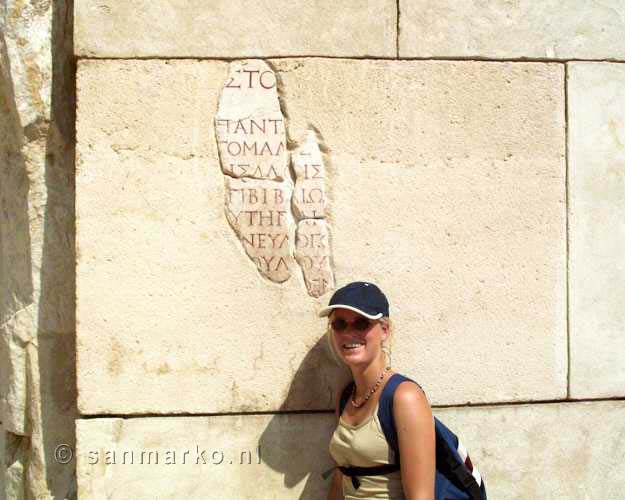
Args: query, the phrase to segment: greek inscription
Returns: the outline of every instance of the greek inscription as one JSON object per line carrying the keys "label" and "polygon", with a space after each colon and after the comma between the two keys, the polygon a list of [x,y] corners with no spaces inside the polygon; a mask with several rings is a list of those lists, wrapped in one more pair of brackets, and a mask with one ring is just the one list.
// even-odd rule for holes
{"label": "greek inscription", "polygon": [[[314,130],[308,131],[305,140],[292,156],[294,183],[287,182],[289,155],[287,148],[286,124],[279,105],[276,74],[261,60],[233,61],[220,98],[218,111],[214,119],[215,137],[225,184],[225,216],[248,256],[262,275],[279,284],[289,279],[296,261],[303,275],[305,286],[310,295],[317,297],[334,288],[334,276],[331,268],[329,228],[324,220],[326,205],[324,160]],[[294,241],[288,235],[292,232],[293,218],[297,221]]]}
{"label": "greek inscription", "polygon": [[298,261],[302,267],[306,270],[319,270],[319,271],[323,270],[324,266],[329,263],[328,256],[307,256],[305,255],[300,257]]}
{"label": "greek inscription", "polygon": [[323,172],[322,165],[316,164],[318,165],[307,164],[303,164],[304,172],[304,180],[313,179],[323,179]]}
{"label": "greek inscription", "polygon": [[296,234],[296,248],[295,257],[302,270],[306,286],[310,295],[318,297],[334,287],[334,279],[330,259],[330,252],[329,231],[326,221],[322,219],[304,219],[298,223]]}
{"label": "greek inscription", "polygon": [[225,86],[227,88],[233,88],[240,89],[241,87],[241,85],[239,84],[235,84],[235,78],[234,76],[230,76]]}
{"label": "greek inscription", "polygon": [[284,124],[284,120],[280,119],[262,119],[245,118],[234,120],[226,119],[216,119],[216,127],[221,130],[225,131],[225,133],[232,134],[242,133],[244,135],[269,134],[277,134],[285,132]]}
{"label": "greek inscription", "polygon": [[326,248],[327,233],[318,233],[306,234],[305,232],[301,232],[298,236],[297,243],[297,248]]}
{"label": "greek inscription", "polygon": [[289,240],[288,235],[281,234],[261,233],[251,233],[246,236],[242,237],[242,241],[243,241],[254,248],[263,249],[273,248],[274,249],[281,249],[288,245]]}
{"label": "greek inscription", "polygon": [[307,189],[303,188],[299,190],[299,198],[297,199],[300,203],[309,204],[324,204],[325,202],[323,190],[318,188]]}
{"label": "greek inscription", "polygon": [[280,107],[275,76],[269,67],[262,61],[235,61],[230,64],[230,73],[221,95],[218,111],[214,120],[215,135],[222,169],[225,174],[241,178],[245,177],[283,181],[288,169],[288,154],[285,122]]}
{"label": "greek inscription", "polygon": [[326,204],[325,191],[325,169],[321,152],[317,142],[316,134],[312,130],[307,133],[306,139],[302,146],[295,151],[292,158],[292,163],[296,178],[293,202],[293,209],[296,219],[301,220],[307,218],[323,218]]}
{"label": "greek inscription", "polygon": [[281,283],[290,277],[293,260],[289,235],[289,213],[288,208],[291,195],[285,183],[278,183],[269,180],[241,179],[226,177],[225,210],[226,218],[237,235],[247,254],[256,265],[259,272],[273,281]]}
{"label": "greek inscription", "polygon": [[294,215],[299,221],[296,233],[296,248],[295,257],[302,270],[307,289],[310,295],[317,297],[323,294],[334,286],[334,279],[331,267],[330,256],[329,231],[324,219],[326,203],[325,190],[325,167],[322,154],[314,130],[309,130],[303,143],[294,153],[292,157],[292,163],[296,178],[292,203]]}
{"label": "greek inscription", "polygon": [[262,256],[253,258],[259,269],[269,275],[276,274],[280,274],[289,273],[289,267],[287,261],[284,257],[269,256]]}
{"label": "greek inscription", "polygon": [[250,89],[255,88],[272,89],[276,87],[277,82],[273,71],[269,70],[264,70],[246,69],[245,68],[235,70],[235,75],[229,77],[225,85],[225,88],[239,89],[246,88]]}
{"label": "greek inscription", "polygon": [[251,155],[256,156],[260,155],[279,156],[285,152],[286,145],[283,142],[273,145],[266,141],[261,143],[257,142],[243,141],[219,141],[219,145],[226,145],[224,147],[229,155],[234,157],[244,155],[242,156]]}
{"label": "greek inscription", "polygon": [[265,205],[269,203],[276,204],[284,204],[285,202],[283,189],[279,188],[245,188],[239,189],[231,188],[227,193],[229,203],[233,203],[233,198],[238,199],[239,202],[243,203],[252,204],[261,203]]}

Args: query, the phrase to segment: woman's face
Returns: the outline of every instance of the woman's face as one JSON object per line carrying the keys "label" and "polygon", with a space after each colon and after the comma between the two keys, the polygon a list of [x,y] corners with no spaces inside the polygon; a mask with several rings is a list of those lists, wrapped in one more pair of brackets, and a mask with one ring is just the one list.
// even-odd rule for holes
{"label": "woman's face", "polygon": [[[353,311],[346,309],[337,308],[330,314],[330,323],[340,327],[347,324],[346,328],[338,329],[332,328],[332,333],[335,349],[346,364],[351,365],[369,364],[381,355],[381,342],[387,338],[388,333],[384,325],[376,320],[371,320]],[[357,327],[366,327],[362,330]]]}

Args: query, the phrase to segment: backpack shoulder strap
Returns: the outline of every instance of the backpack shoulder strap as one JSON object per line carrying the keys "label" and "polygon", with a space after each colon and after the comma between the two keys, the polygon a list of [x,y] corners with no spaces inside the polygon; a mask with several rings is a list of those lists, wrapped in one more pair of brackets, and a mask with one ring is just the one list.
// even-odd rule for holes
{"label": "backpack shoulder strap", "polygon": [[339,415],[341,415],[346,405],[353,390],[354,381],[351,381],[346,385],[341,394],[341,396],[339,402]]}
{"label": "backpack shoulder strap", "polygon": [[[463,491],[468,491],[470,500],[485,500],[486,496],[484,482],[478,473],[473,475],[473,464],[470,470],[463,466],[465,461],[458,450],[460,449],[458,437],[434,416],[436,440],[436,454],[437,484],[439,480],[439,473]],[[423,390],[419,384],[413,380],[400,374],[394,374],[387,382],[380,397],[380,402],[378,410],[378,416],[383,432],[390,447],[395,452],[396,464],[400,465],[400,458],[397,433],[393,415],[393,400],[394,394],[399,384],[405,381],[410,381],[416,384]],[[467,453],[467,460],[470,465],[470,460]],[[476,481],[476,474],[480,481]]]}
{"label": "backpack shoulder strap", "polygon": [[421,387],[418,383],[411,379],[395,372],[389,379],[384,387],[380,398],[378,412],[378,418],[382,427],[383,432],[390,447],[395,453],[396,463],[399,463],[399,450],[397,433],[393,416],[393,400],[394,394],[399,384],[405,381],[410,381]]}

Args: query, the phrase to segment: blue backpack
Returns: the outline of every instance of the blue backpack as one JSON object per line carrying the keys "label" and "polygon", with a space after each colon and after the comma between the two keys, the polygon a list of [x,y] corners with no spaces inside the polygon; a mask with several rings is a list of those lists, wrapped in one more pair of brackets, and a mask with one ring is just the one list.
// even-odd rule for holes
{"label": "blue backpack", "polygon": [[[477,469],[472,463],[466,450],[454,433],[453,433],[434,416],[435,428],[436,456],[435,500],[487,500],[484,481]],[[380,397],[378,412],[378,417],[387,441],[394,452],[397,462],[393,464],[371,467],[339,467],[342,473],[350,478],[355,489],[361,484],[357,476],[365,476],[385,474],[400,470],[398,439],[393,416],[393,396],[398,385],[402,382],[407,380],[417,383],[399,374],[393,374],[386,383]],[[352,392],[354,382],[352,381],[343,391],[341,396],[339,410],[341,414]]]}

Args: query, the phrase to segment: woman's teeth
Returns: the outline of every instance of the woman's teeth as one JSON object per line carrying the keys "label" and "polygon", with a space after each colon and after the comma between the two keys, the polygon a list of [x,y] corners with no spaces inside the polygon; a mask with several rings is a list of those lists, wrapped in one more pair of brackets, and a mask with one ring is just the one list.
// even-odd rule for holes
{"label": "woman's teeth", "polygon": [[343,348],[348,349],[352,349],[357,348],[364,345],[364,343],[346,343],[348,344],[343,344]]}

